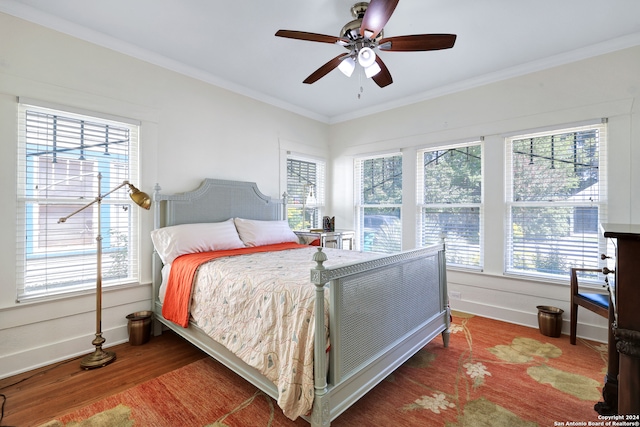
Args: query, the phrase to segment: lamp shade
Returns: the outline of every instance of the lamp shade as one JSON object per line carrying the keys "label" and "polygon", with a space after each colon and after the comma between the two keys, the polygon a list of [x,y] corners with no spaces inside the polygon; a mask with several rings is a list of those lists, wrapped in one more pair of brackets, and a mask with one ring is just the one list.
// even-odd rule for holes
{"label": "lamp shade", "polygon": [[377,74],[381,71],[381,68],[377,62],[372,63],[370,66],[365,68],[365,74],[367,78],[371,78]]}
{"label": "lamp shade", "polygon": [[376,54],[372,49],[368,47],[363,47],[358,53],[358,63],[365,69],[375,63],[376,58]]}
{"label": "lamp shade", "polygon": [[129,184],[130,190],[131,190],[130,197],[137,205],[147,210],[149,210],[151,206],[151,199],[149,195],[141,191],[131,184]]}
{"label": "lamp shade", "polygon": [[345,76],[350,77],[352,74],[355,68],[355,61],[352,57],[348,57],[343,60],[339,64],[338,68]]}

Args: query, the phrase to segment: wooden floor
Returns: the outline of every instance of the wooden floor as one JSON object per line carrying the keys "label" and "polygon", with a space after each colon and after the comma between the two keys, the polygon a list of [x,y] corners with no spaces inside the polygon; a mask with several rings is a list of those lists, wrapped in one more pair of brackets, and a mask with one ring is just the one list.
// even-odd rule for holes
{"label": "wooden floor", "polygon": [[[205,354],[172,332],[165,332],[160,336],[154,337],[148,342],[139,346],[132,346],[127,343],[108,348],[116,353],[116,360],[107,366],[91,370],[83,370],[79,365],[81,357],[0,380],[0,393],[6,397],[4,408],[4,417],[0,422],[0,426],[36,426],[110,395],[117,393],[205,357]],[[3,400],[0,396],[0,406]]]}

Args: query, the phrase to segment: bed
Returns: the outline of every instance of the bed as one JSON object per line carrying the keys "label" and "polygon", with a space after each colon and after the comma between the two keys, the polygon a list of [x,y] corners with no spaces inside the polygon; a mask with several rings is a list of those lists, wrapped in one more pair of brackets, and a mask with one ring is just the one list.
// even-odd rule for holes
{"label": "bed", "polygon": [[[450,314],[447,295],[444,243],[439,242],[431,246],[391,255],[367,255],[364,259],[354,258],[355,252],[336,249],[305,247],[285,250],[308,255],[308,264],[298,261],[305,277],[300,287],[307,294],[311,291],[311,312],[327,314],[309,316],[312,343],[310,407],[302,416],[314,427],[326,426],[414,354],[441,333],[444,347],[448,346]],[[286,220],[286,195],[281,199],[273,199],[265,195],[251,182],[205,179],[197,189],[179,194],[165,194],[157,184],[154,193],[154,231],[171,229],[182,224],[217,224],[240,218],[257,223],[268,221],[273,224]],[[222,344],[225,340],[211,338],[202,319],[197,323],[191,313],[187,323],[181,325],[163,315],[164,294],[168,277],[161,257],[154,248],[153,263],[153,310],[155,314],[154,334],[158,335],[165,329],[170,329],[198,347],[279,402],[282,389],[267,373],[262,372],[242,354],[238,355]]]}

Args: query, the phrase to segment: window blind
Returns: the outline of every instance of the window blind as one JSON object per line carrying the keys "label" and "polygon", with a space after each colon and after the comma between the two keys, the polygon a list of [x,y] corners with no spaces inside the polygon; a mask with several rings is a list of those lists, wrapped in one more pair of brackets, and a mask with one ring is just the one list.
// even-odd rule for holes
{"label": "window blind", "polygon": [[601,123],[515,136],[507,140],[507,214],[506,271],[517,274],[566,279],[571,267],[588,268],[599,268],[599,254],[603,251],[605,243],[598,230],[599,223],[606,221],[607,188],[604,167],[606,163],[606,119]]}
{"label": "window blind", "polygon": [[303,157],[289,156],[287,159],[287,191],[288,197],[287,204],[289,225],[292,229],[297,230],[313,228],[321,228],[321,219],[325,201],[325,163],[322,161]]}
{"label": "window blind", "polygon": [[423,246],[439,242],[441,237],[445,237],[447,248],[446,254],[448,265],[478,269],[483,267],[482,235],[483,216],[482,193],[483,189],[482,170],[482,146],[480,140],[459,145],[420,150],[417,155],[417,184],[419,245]]}
{"label": "window blind", "polygon": [[[19,104],[18,174],[17,261],[18,268],[17,301],[95,288],[97,273],[97,235],[102,237],[102,273],[104,285],[138,281],[138,260],[137,207],[129,197],[126,185],[101,201],[101,230],[97,229],[98,203],[83,209],[87,204],[121,184],[137,177],[137,150],[138,126],[131,124],[26,104]],[[79,210],[64,223],[59,220]],[[102,175],[101,188],[98,188],[98,174]]]}
{"label": "window blind", "polygon": [[402,249],[401,207],[402,203],[402,155],[397,153],[388,155],[356,159],[354,164],[356,190],[354,194],[357,199],[356,207],[357,231],[360,247],[364,251],[388,253],[397,252]]}

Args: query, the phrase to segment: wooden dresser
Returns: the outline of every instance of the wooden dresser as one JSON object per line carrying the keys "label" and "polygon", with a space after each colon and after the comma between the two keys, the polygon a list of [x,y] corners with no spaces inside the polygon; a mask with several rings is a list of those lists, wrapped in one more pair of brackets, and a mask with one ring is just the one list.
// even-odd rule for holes
{"label": "wooden dresser", "polygon": [[[613,380],[617,377],[617,413],[623,415],[640,414],[640,225],[620,224],[600,224],[605,238],[609,239],[615,249],[615,254],[607,254],[615,262],[609,267],[614,269],[608,280],[613,290],[614,304],[614,323],[612,329],[613,340],[609,340],[610,351],[608,355],[615,357],[616,352],[610,347],[614,345],[618,355],[617,363],[610,361],[607,378]],[[617,367],[618,372],[610,372]],[[607,385],[605,382],[605,393]]]}

